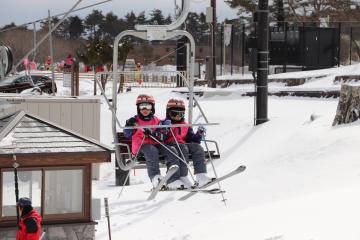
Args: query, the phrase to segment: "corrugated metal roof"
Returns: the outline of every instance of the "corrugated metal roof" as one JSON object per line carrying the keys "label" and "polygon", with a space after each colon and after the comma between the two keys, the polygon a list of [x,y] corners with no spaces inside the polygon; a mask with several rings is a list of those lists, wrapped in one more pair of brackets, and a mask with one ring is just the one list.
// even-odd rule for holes
{"label": "corrugated metal roof", "polygon": [[21,111],[0,119],[0,154],[7,154],[46,153],[60,153],[83,152],[92,152],[111,151],[111,149],[96,141],[77,134],[71,131],[22,111]]}

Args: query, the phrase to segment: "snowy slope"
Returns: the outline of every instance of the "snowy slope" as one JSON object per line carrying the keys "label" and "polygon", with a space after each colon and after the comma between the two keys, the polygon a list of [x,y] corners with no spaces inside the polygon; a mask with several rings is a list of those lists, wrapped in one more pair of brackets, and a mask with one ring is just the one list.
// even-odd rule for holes
{"label": "snowy slope", "polygon": [[[225,191],[226,207],[222,202],[221,195],[198,194],[186,201],[177,201],[185,192],[160,192],[154,201],[146,201],[151,185],[144,170],[131,171],[131,186],[125,187],[120,197],[118,196],[122,188],[114,186],[114,163],[101,165],[101,181],[93,181],[93,196],[99,198],[109,197],[110,207],[112,239],[181,240],[217,239],[296,240],[329,240],[334,239],[359,240],[360,232],[357,224],[360,213],[359,199],[360,173],[359,149],[360,141],[359,133],[360,122],[336,127],[331,126],[337,107],[338,99],[321,99],[282,97],[269,97],[269,122],[253,127],[254,98],[240,97],[240,88],[232,87],[230,93],[222,96],[206,95],[199,100],[210,122],[221,125],[208,127],[208,139],[213,139],[219,142],[222,158],[214,162],[219,175],[225,174],[240,165],[246,165],[248,170],[220,184]],[[118,104],[118,115],[122,123],[135,113],[135,98],[140,93],[152,94],[156,100],[156,111],[158,116],[164,117],[166,103],[169,98],[178,97],[187,101],[185,96],[172,92],[172,89],[133,89],[133,91],[119,95]],[[111,145],[111,115],[104,100],[101,112],[101,142]],[[103,240],[108,239],[107,222],[102,208],[102,219],[97,227],[96,239]],[[84,95],[92,95],[92,83],[84,81],[81,86]],[[319,87],[330,85],[332,80],[325,77],[319,79]],[[65,95],[69,91],[60,86],[59,93]],[[208,167],[209,175],[214,175],[210,165]],[[205,89],[216,93],[221,89]],[[348,71],[341,68],[336,71]],[[195,117],[199,114],[196,108]]]}
{"label": "snowy slope", "polygon": [[[336,76],[353,75],[360,75],[360,64],[355,64],[353,65],[345,66],[338,68],[334,68],[317,70],[276,74],[269,75],[269,79],[282,79],[303,78],[307,79],[306,83],[302,85],[291,87],[285,87],[284,84],[276,83],[269,83],[269,91],[281,91],[279,90],[288,91],[333,91],[340,90],[341,85],[334,82]],[[238,90],[243,91],[253,91],[254,89],[253,84],[245,84],[243,85],[236,85],[226,89],[221,89],[221,92],[233,92]],[[243,75],[239,74],[230,75],[218,76],[216,80],[225,80],[252,79],[252,75],[248,74]]]}

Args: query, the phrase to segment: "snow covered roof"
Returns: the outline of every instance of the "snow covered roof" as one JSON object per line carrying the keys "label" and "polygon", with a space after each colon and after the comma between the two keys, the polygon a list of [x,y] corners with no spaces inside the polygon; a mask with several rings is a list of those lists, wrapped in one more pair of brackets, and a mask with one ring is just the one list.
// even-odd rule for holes
{"label": "snow covered roof", "polygon": [[23,111],[20,111],[4,117],[0,119],[0,154],[9,154],[42,153],[52,153],[97,152],[105,152],[112,151],[112,149],[103,145],[95,140],[85,137],[55,124]]}

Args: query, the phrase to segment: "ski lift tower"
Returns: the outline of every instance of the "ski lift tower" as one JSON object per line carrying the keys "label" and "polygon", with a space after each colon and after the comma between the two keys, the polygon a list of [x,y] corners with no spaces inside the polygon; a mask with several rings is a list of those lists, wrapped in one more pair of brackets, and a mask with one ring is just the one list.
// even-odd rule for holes
{"label": "ski lift tower", "polygon": [[[121,126],[116,115],[117,105],[117,80],[119,79],[118,64],[118,49],[120,41],[127,36],[131,36],[150,41],[163,41],[183,36],[188,38],[190,42],[190,66],[188,86],[189,88],[189,117],[188,122],[192,124],[193,106],[194,97],[193,99],[194,74],[195,54],[195,41],[192,35],[188,32],[184,30],[179,30],[179,28],[185,21],[190,10],[190,0],[184,0],[182,12],[175,22],[168,25],[136,25],[134,30],[126,30],[117,35],[114,41],[113,56],[113,76],[112,109],[112,129],[115,146],[116,157],[120,160],[120,148],[118,140],[116,126],[122,127]],[[131,170],[134,166],[134,164],[124,164],[119,161],[120,168],[124,171]]]}

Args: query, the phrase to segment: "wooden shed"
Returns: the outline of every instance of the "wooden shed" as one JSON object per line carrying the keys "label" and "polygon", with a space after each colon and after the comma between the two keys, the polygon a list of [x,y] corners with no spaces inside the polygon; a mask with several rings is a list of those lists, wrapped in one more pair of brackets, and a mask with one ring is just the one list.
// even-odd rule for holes
{"label": "wooden shed", "polygon": [[[14,163],[19,164],[18,170],[19,188],[19,197],[28,197],[32,199],[33,205],[42,216],[45,228],[58,227],[70,223],[74,226],[88,224],[93,225],[94,221],[91,216],[91,188],[92,184],[91,177],[91,163],[111,162],[111,149],[92,139],[83,136],[43,119],[20,110],[19,112],[0,118],[0,240],[9,238],[4,237],[6,228],[16,226],[16,220],[14,178]],[[47,239],[73,239],[68,236],[61,238],[57,236],[51,236],[47,233]],[[92,239],[87,237],[82,239]]]}
{"label": "wooden shed", "polygon": [[[100,125],[101,103],[101,99],[98,97],[71,97],[53,96],[37,95],[39,96],[12,94],[0,94],[0,118],[12,113],[23,110],[29,113],[40,117],[51,122],[59,125],[82,135],[100,141]],[[93,164],[92,169],[92,178],[98,180],[100,177],[100,164]]]}

